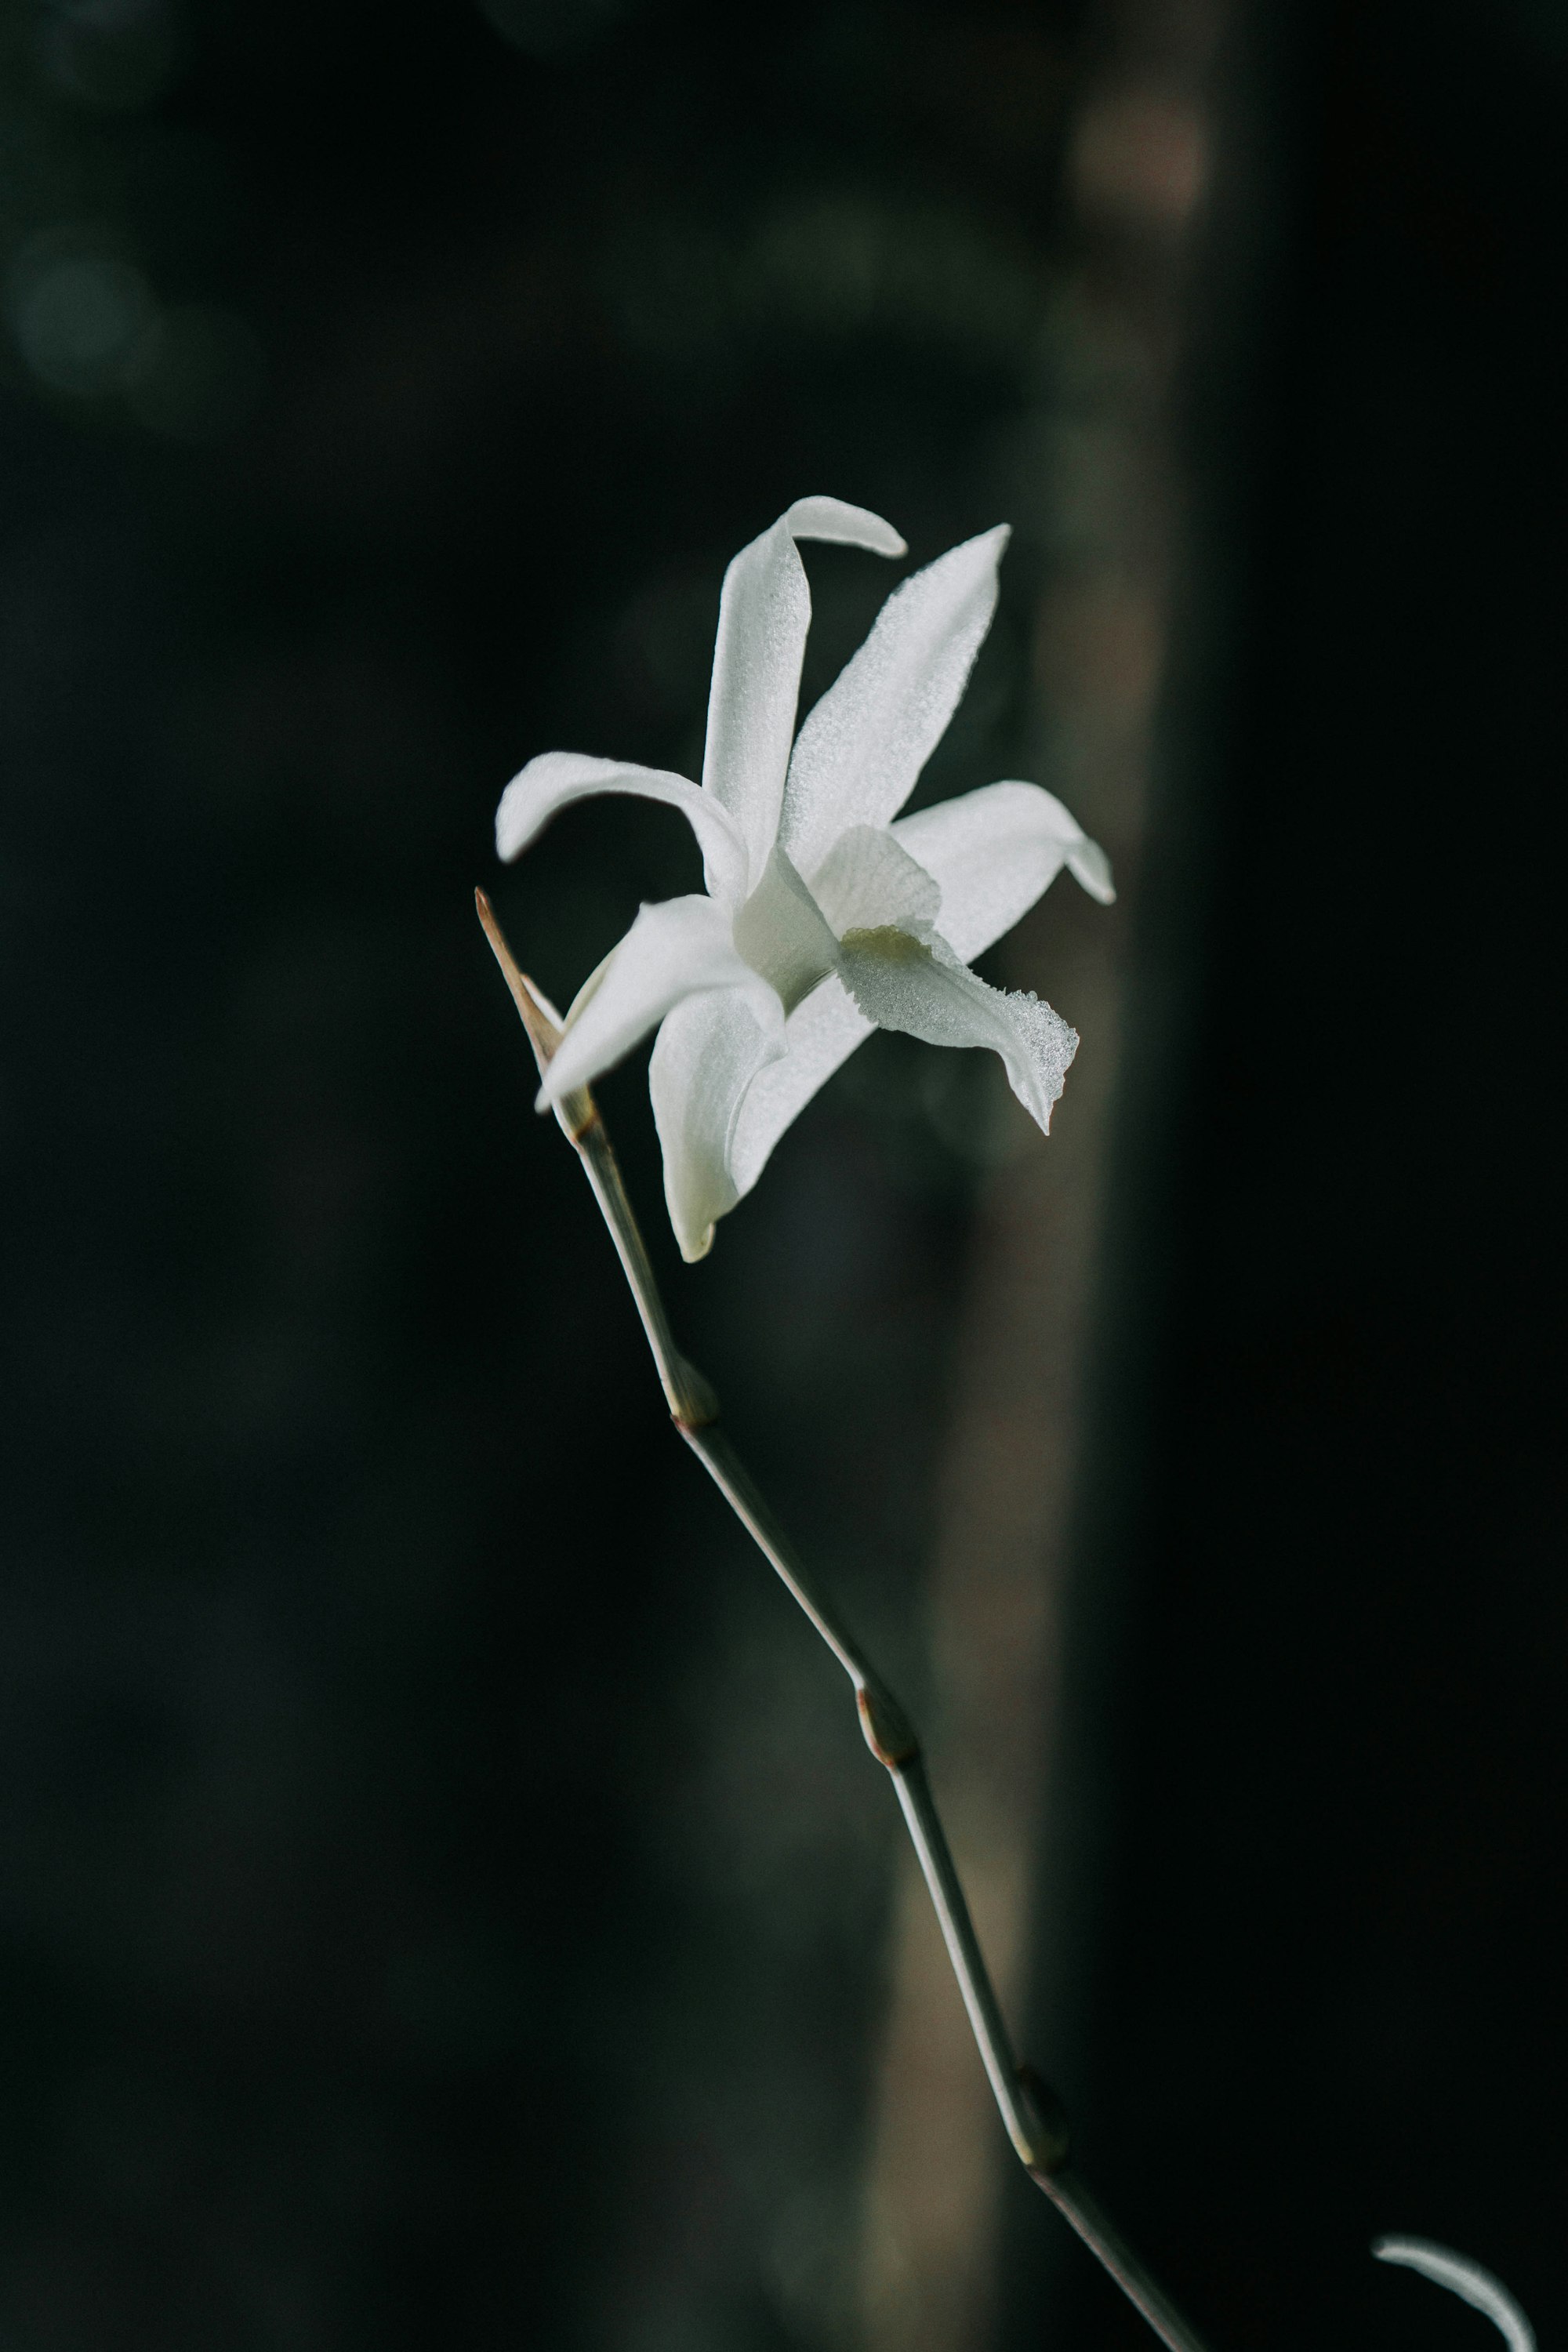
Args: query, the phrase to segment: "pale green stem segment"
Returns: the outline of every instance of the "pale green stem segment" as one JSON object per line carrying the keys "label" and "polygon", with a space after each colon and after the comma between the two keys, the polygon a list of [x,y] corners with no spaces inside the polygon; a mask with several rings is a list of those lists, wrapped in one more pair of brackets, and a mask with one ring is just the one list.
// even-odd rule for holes
{"label": "pale green stem segment", "polygon": [[[1206,2347],[1104,2215],[1068,2162],[1068,2128],[1059,2102],[1034,2072],[1016,2058],[929,1781],[917,1736],[906,1714],[786,1538],[719,1424],[719,1402],[710,1384],[679,1349],[610,1141],[590,1090],[583,1088],[556,1106],[556,1118],[580,1156],[626,1276],[675,1425],[852,1682],[866,1744],[890,1775],[933,1905],[978,2049],[1010,2140],[1026,2168],[1172,2352],[1206,2352]],[[479,919],[510,988],[542,1076],[559,1043],[561,1029],[514,961],[487,896],[475,892]]]}

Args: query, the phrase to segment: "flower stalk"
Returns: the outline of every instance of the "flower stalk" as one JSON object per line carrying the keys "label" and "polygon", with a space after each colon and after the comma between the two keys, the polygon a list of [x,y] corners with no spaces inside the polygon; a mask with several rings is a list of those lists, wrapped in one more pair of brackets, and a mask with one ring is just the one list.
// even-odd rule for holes
{"label": "flower stalk", "polygon": [[[1068,2125],[1060,2102],[1032,2069],[1016,2059],[932,1792],[917,1734],[908,1716],[778,1525],[721,1427],[716,1392],[678,1346],[606,1129],[588,1087],[551,1097],[559,1125],[577,1150],[632,1291],[673,1423],[852,1683],[866,1745],[889,1775],[930,1893],[975,2042],[1005,2129],[1018,2158],[1171,2352],[1207,2352],[1203,2340],[1109,2220],[1071,2164]],[[475,892],[479,916],[526,1031],[543,1085],[563,1032],[560,1015],[517,965],[485,892]]]}

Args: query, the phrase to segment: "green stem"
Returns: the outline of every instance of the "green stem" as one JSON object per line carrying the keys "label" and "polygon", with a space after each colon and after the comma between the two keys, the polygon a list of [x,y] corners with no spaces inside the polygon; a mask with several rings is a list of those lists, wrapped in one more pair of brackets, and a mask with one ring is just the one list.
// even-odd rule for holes
{"label": "green stem", "polygon": [[[720,1407],[713,1389],[679,1349],[605,1125],[588,1088],[565,1097],[555,1115],[580,1156],[627,1279],[675,1425],[849,1678],[868,1747],[889,1774],[934,1906],[977,2047],[1010,2140],[1019,2159],[1172,2352],[1207,2352],[1204,2342],[1115,2229],[1069,2163],[1068,2127],[1059,2102],[1034,2073],[1016,2060],[910,1719],[783,1532],[719,1423]],[[518,967],[483,891],[475,893],[479,916],[544,1075],[562,1032],[552,1009]]]}

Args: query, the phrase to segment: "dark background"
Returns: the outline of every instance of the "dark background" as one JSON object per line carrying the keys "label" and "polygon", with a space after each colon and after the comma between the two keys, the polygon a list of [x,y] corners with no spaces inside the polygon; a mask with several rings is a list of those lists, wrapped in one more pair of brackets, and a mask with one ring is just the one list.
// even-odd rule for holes
{"label": "dark background", "polygon": [[[1259,340],[1263,438],[1237,575],[1234,684],[1216,729],[1213,814],[1218,850],[1184,1164],[1169,1230],[1173,1305],[1159,1349],[1121,1712],[1124,1843],[1113,1867],[1082,2140],[1221,2341],[1472,2340],[1480,2322],[1362,2258],[1374,2231],[1415,2231],[1471,2252],[1506,2279],[1549,2344],[1568,2320],[1568,2161],[1562,2128],[1568,1756],[1568,1490],[1562,1444],[1564,1116],[1555,1074],[1563,1013],[1563,923],[1554,904],[1568,697],[1562,648],[1563,107],[1568,24],[1548,10],[1372,7],[1321,14],[1296,55],[1312,68],[1276,100],[1299,158],[1295,249]],[[1121,2326],[1086,2284],[1083,2326]]]}
{"label": "dark background", "polygon": [[[5,1584],[0,1601],[0,2330],[17,2351],[611,2344],[626,2352],[816,2346],[854,2340],[836,2264],[858,2167],[888,1864],[886,1795],[810,1642],[668,1436],[617,1276],[570,1155],[535,1121],[521,1040],[472,921],[484,880],[545,985],[569,993],[640,899],[693,886],[695,858],[657,812],[596,807],[497,883],[488,828],[500,785],[531,751],[558,743],[691,770],[725,559],[795,495],[823,488],[889,513],[921,559],[1018,509],[1069,226],[1060,148],[1110,23],[1089,5],[7,7],[3,21],[7,343],[0,408],[0,725],[4,760]],[[1110,1822],[1083,2018],[1032,2040],[1068,2075],[1087,2164],[1220,2346],[1476,2342],[1481,2324],[1364,2246],[1383,2228],[1447,2239],[1509,2280],[1550,2345],[1568,2320],[1563,2087],[1563,1013],[1556,824],[1565,730],[1559,571],[1565,375],[1556,330],[1568,24],[1548,5],[1324,6],[1237,22],[1220,122],[1252,155],[1263,232],[1195,263],[1189,423],[1210,609],[1223,617],[1173,695],[1166,827],[1202,867],[1183,937],[1194,1017],[1116,1236],[1122,1276],[1101,1350],[1099,1504],[1085,1514],[1088,1650],[1097,1574],[1121,1595],[1110,1696],[1080,1737]],[[910,1603],[976,1175],[971,1088],[876,1039],[793,1135],[696,1275],[674,1276],[694,1348],[765,1482],[889,1657],[896,1682],[921,1686]],[[924,790],[1028,772],[1030,598],[1047,561],[1026,521],[993,641]],[[886,579],[815,555],[809,698],[863,632]],[[1086,2263],[1064,2270],[1051,2324],[1062,2343],[1134,2343],[1137,2327]],[[604,1090],[639,1194],[657,1202],[658,1167],[636,1066]],[[1005,2334],[1039,2340],[1026,2247]]]}

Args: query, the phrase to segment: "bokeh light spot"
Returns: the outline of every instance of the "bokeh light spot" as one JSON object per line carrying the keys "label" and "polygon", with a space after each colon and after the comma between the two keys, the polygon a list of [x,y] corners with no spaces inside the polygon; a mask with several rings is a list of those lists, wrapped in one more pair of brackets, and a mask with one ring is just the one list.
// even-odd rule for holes
{"label": "bokeh light spot", "polygon": [[37,35],[39,60],[49,81],[65,94],[89,106],[125,111],[148,103],[166,89],[179,62],[179,44],[175,26],[164,0],[54,0],[42,12]]}
{"label": "bokeh light spot", "polygon": [[131,263],[102,254],[50,252],[47,249],[22,256],[12,272],[9,310],[16,343],[32,372],[53,390],[89,396],[114,389],[122,379],[138,343],[153,320],[153,298],[142,276]]}

